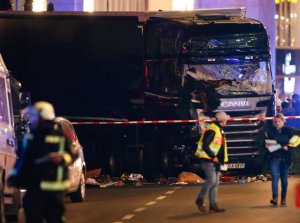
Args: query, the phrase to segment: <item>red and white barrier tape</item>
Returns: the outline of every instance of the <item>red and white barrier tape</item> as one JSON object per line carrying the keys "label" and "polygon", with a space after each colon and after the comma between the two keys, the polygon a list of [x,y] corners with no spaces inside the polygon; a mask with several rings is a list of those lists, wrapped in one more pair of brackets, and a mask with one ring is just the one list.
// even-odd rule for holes
{"label": "red and white barrier tape", "polygon": [[[193,123],[210,122],[215,121],[215,117],[211,119],[207,119],[191,120],[153,120],[145,121],[147,120],[131,121],[97,121],[87,122],[83,121],[77,122],[70,122],[74,125],[128,125],[132,124],[136,125],[145,124],[165,124],[184,123]],[[275,117],[257,117],[253,118],[229,118],[228,121],[258,121],[271,120]],[[299,119],[300,117],[300,116],[287,116],[284,118],[289,119]]]}

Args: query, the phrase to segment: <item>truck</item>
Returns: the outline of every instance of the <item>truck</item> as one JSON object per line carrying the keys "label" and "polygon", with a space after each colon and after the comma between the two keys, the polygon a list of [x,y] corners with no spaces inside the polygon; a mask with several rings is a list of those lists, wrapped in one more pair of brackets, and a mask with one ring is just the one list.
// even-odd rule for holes
{"label": "truck", "polygon": [[[14,121],[14,116],[13,99],[12,97],[13,91],[17,91],[20,88],[15,84],[20,84],[17,80],[11,77],[2,57],[0,53],[0,121],[0,208],[0,222],[6,222],[5,219],[15,221],[18,217],[18,212],[21,206],[21,191],[15,188],[9,187],[7,184],[7,179],[12,168],[17,158],[17,139]],[[13,98],[17,100],[19,98]]]}
{"label": "truck", "polygon": [[[268,34],[262,22],[246,17],[246,8],[226,8],[222,9],[202,9],[190,11],[126,12],[95,12],[91,13],[77,12],[38,12],[0,12],[0,49],[17,78],[23,83],[26,91],[30,91],[33,101],[47,100],[54,104],[57,113],[71,120],[86,151],[84,151],[88,169],[101,168],[103,173],[117,175],[127,172],[138,172],[150,177],[160,174],[171,176],[184,169],[197,170],[199,161],[194,156],[198,141],[206,122],[189,122],[184,120],[210,119],[217,111],[224,111],[234,118],[255,118],[248,121],[239,121],[229,122],[225,130],[227,137],[230,163],[229,167],[233,172],[237,170],[258,171],[262,141],[263,117],[274,115],[274,88],[270,65],[271,56]],[[152,124],[132,125],[127,123],[131,120],[153,120]],[[167,124],[160,124],[157,120],[166,120]],[[119,121],[120,125],[111,125],[112,121]],[[182,122],[170,123],[170,120],[182,120]],[[97,122],[107,121],[106,125]]]}

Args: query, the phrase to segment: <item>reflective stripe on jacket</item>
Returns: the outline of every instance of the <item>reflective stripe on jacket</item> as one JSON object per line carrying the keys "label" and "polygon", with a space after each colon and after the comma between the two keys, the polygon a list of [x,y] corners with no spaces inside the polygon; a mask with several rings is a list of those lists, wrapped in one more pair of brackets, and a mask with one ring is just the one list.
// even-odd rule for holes
{"label": "reflective stripe on jacket", "polygon": [[[218,126],[214,123],[212,123],[207,127],[206,131],[210,130],[216,132],[212,141],[209,145],[209,147],[216,157],[219,152],[219,151],[223,143],[224,149],[224,162],[228,162],[228,158],[227,145],[225,135],[223,138],[220,127]],[[204,151],[203,147],[203,143],[204,135],[206,134],[203,134],[200,139],[198,143],[198,147],[196,152],[195,154],[198,158],[202,158],[206,159],[211,160],[213,159]]]}
{"label": "reflective stripe on jacket", "polygon": [[[45,172],[42,177],[40,184],[40,189],[44,191],[56,191],[65,190],[69,188],[70,184],[68,177],[68,170],[67,166],[68,162],[65,161],[61,164],[57,165],[53,165],[45,163],[45,166],[41,166],[41,168],[45,168]],[[65,140],[66,140],[64,136],[56,135],[46,135],[44,141],[45,145],[49,145],[52,149],[54,149],[53,153],[58,153],[64,156],[68,153],[65,152]],[[49,172],[49,168],[52,168],[53,174],[48,174]],[[51,158],[51,153],[49,153],[49,158]]]}

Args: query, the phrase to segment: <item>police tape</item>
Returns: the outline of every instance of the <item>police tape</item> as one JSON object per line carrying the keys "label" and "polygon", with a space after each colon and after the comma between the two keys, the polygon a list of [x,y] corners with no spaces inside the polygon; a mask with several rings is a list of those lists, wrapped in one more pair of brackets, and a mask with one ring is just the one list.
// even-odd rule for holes
{"label": "police tape", "polygon": [[[128,121],[93,121],[87,122],[89,121],[70,122],[74,125],[131,125],[152,124],[166,124],[187,123],[195,123],[212,122],[216,120],[215,118],[211,118],[209,119],[188,120],[148,120]],[[260,121],[271,120],[275,118],[273,117],[266,117],[240,118],[236,117],[238,118],[230,118],[226,121],[232,122],[233,121]],[[300,119],[300,116],[286,116],[285,119]]]}

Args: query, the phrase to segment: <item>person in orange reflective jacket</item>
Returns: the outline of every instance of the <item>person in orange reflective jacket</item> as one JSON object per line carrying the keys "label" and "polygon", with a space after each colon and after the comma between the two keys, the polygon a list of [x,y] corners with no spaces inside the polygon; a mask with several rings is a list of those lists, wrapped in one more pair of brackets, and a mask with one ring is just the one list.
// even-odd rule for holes
{"label": "person in orange reflective jacket", "polygon": [[217,191],[219,183],[220,169],[221,165],[228,161],[227,145],[225,136],[222,127],[226,125],[227,121],[230,117],[224,112],[218,112],[216,115],[216,121],[208,126],[205,132],[201,137],[199,141],[197,150],[195,154],[201,161],[201,169],[205,172],[206,180],[201,190],[198,195],[196,200],[196,204],[198,208],[201,212],[208,212],[204,203],[205,195],[209,192],[209,213],[218,212],[223,212],[226,210],[219,207],[217,203]]}
{"label": "person in orange reflective jacket", "polygon": [[34,104],[34,106],[29,108],[28,114],[30,119],[31,130],[29,134],[24,136],[20,157],[17,161],[10,175],[8,182],[11,186],[27,189],[23,201],[26,222],[31,223],[43,223],[45,219],[47,223],[61,223],[65,222],[64,213],[65,213],[64,200],[64,192],[69,186],[68,165],[74,161],[78,157],[78,153],[73,149],[69,140],[57,126],[54,121],[55,115],[53,106],[47,102],[42,101]]}

